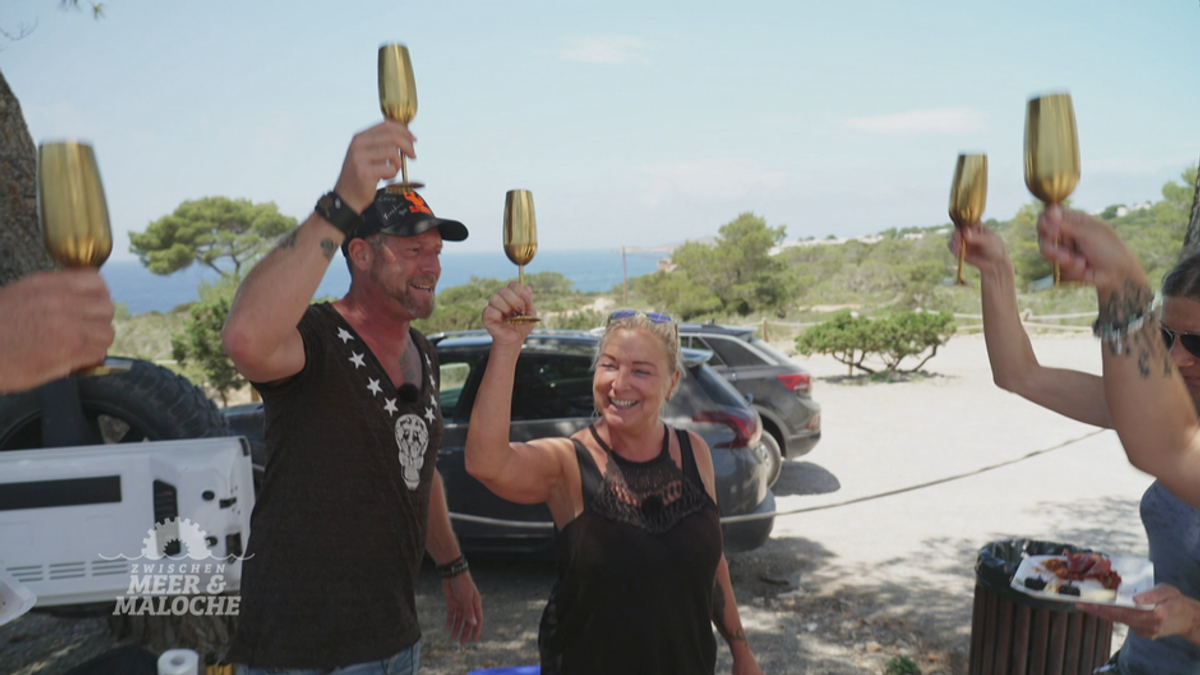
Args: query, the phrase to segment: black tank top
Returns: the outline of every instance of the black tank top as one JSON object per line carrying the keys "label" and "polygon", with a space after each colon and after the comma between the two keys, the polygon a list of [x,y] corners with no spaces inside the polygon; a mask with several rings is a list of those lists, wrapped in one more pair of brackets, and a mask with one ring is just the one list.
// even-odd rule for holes
{"label": "black tank top", "polygon": [[584,511],[562,529],[557,540],[559,574],[542,618],[539,640],[543,675],[657,675],[714,673],[717,649],[711,621],[712,592],[723,546],[717,506],[703,488],[687,432],[679,432],[682,470],[670,459],[667,430],[660,455],[643,463],[626,460],[609,451],[606,473],[602,476],[589,451],[578,441],[574,441],[580,469]]}

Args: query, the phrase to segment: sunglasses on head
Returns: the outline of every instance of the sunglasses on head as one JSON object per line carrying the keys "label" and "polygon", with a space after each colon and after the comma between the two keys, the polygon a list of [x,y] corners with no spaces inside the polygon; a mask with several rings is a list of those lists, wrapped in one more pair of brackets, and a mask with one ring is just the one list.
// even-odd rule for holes
{"label": "sunglasses on head", "polygon": [[665,324],[674,323],[674,319],[667,314],[624,309],[612,311],[607,319],[610,324],[613,321],[631,318],[639,316],[644,317],[654,324]]}
{"label": "sunglasses on head", "polygon": [[1168,351],[1172,348],[1176,338],[1178,338],[1185,350],[1194,357],[1200,358],[1200,334],[1196,334],[1173,330],[1159,324],[1160,330],[1165,346]]}

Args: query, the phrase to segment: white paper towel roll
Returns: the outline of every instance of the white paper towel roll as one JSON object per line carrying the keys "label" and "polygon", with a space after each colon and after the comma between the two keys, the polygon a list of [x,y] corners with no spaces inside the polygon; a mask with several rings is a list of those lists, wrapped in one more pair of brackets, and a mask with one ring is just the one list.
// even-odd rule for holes
{"label": "white paper towel roll", "polygon": [[199,675],[199,658],[197,652],[189,649],[172,649],[162,653],[157,663],[158,675]]}

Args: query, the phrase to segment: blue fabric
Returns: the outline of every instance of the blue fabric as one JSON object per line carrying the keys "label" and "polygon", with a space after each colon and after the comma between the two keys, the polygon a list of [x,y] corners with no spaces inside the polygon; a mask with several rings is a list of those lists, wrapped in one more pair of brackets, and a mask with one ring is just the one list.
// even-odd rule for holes
{"label": "blue fabric", "polygon": [[329,670],[323,669],[290,669],[252,668],[239,664],[236,669],[237,675],[417,675],[420,656],[420,641],[408,649],[386,660],[352,665]]}
{"label": "blue fabric", "polygon": [[[1188,505],[1155,481],[1142,497],[1140,510],[1149,543],[1149,557],[1154,565],[1156,583],[1168,583],[1178,588],[1186,596],[1200,600],[1200,511]],[[1130,632],[1119,653],[1118,664],[1123,675],[1200,675],[1200,648],[1177,636],[1154,640],[1143,639]]]}

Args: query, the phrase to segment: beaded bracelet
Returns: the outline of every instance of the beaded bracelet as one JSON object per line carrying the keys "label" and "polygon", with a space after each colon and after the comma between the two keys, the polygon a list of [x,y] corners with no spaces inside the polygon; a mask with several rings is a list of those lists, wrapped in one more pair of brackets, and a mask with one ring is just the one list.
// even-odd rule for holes
{"label": "beaded bracelet", "polygon": [[465,572],[469,569],[469,565],[462,554],[459,557],[449,563],[436,565],[436,571],[439,577],[444,578],[448,578],[456,576]]}
{"label": "beaded bracelet", "polygon": [[1162,296],[1156,293],[1153,299],[1142,311],[1132,315],[1121,325],[1111,322],[1102,324],[1098,318],[1093,324],[1093,334],[1103,342],[1113,345],[1114,350],[1118,353],[1122,351],[1123,342],[1131,335],[1141,330],[1149,320],[1157,319],[1162,305]]}

